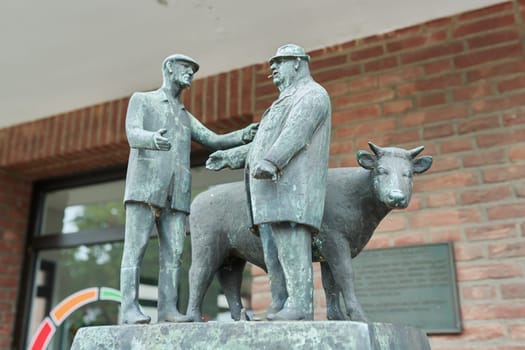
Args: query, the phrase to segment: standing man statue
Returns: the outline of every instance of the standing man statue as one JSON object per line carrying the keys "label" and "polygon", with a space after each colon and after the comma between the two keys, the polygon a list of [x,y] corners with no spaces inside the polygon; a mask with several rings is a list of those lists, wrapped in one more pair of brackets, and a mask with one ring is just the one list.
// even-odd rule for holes
{"label": "standing man statue", "polygon": [[226,167],[237,168],[245,165],[245,178],[252,222],[259,233],[263,244],[265,262],[270,278],[272,302],[267,312],[268,320],[290,320],[313,319],[313,283],[311,252],[311,238],[320,228],[324,207],[331,127],[331,109],[329,97],[325,89],[312,79],[309,69],[309,57],[303,48],[293,43],[279,47],[275,56],[269,60],[273,81],[280,91],[279,97],[263,115],[257,134],[252,144],[225,151],[218,151],[212,154],[206,164],[209,169],[218,170]]}
{"label": "standing man statue", "polygon": [[191,192],[190,149],[192,140],[214,149],[224,149],[245,144],[253,138],[256,126],[251,125],[242,130],[223,135],[217,135],[204,126],[186,110],[180,99],[181,92],[190,86],[195,72],[199,69],[199,65],[191,58],[179,53],[166,58],[162,64],[163,84],[161,88],[155,91],[134,93],[130,99],[126,119],[126,131],[130,149],[124,201],[126,209],[125,237],[121,269],[122,319],[124,324],[150,323],[150,317],[142,313],[138,301],[140,267],[154,224],[158,231],[160,249],[158,289],[158,322],[171,321],[181,315],[177,309],[177,292],[183,246],[186,230],[186,217],[189,213]]}

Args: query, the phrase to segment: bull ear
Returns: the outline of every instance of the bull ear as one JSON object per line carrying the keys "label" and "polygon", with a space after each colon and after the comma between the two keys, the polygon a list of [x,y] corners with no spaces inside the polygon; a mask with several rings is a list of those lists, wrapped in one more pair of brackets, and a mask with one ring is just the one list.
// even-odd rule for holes
{"label": "bull ear", "polygon": [[360,166],[368,170],[370,170],[374,168],[376,163],[377,157],[374,155],[368,152],[364,151],[358,151],[357,154],[357,159]]}
{"label": "bull ear", "polygon": [[431,167],[433,160],[434,159],[430,156],[425,156],[416,158],[412,161],[413,163],[413,169],[414,173],[422,173],[426,171]]}

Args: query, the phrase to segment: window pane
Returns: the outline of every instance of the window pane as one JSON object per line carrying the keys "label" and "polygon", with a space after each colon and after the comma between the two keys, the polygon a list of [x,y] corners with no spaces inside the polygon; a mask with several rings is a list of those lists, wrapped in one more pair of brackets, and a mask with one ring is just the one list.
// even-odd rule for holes
{"label": "window pane", "polygon": [[40,235],[65,233],[64,234],[77,232],[81,230],[90,230],[102,228],[116,227],[124,225],[124,214],[123,197],[125,180],[120,180],[107,183],[62,190],[51,192],[46,195],[44,206],[42,226],[40,231]]}

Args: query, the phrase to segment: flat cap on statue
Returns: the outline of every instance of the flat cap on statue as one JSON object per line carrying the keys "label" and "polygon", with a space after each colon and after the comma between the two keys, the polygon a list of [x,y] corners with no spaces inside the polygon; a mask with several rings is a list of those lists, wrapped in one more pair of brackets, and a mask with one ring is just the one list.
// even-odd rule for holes
{"label": "flat cap on statue", "polygon": [[199,64],[193,59],[188,56],[181,54],[175,54],[168,56],[165,60],[165,62],[169,60],[172,61],[180,61],[190,63],[193,67],[194,73],[196,73],[199,69]]}
{"label": "flat cap on statue", "polygon": [[305,50],[301,46],[294,44],[287,44],[278,48],[275,55],[269,59],[269,63],[272,64],[273,60],[277,59],[278,58],[294,58],[298,57],[306,59],[306,61],[310,62],[310,56],[306,54]]}

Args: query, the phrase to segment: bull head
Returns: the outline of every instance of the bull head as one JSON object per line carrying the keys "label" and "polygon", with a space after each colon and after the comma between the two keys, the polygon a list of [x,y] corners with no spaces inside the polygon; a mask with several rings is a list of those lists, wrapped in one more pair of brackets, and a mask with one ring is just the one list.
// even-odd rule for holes
{"label": "bull head", "polygon": [[428,156],[418,157],[416,156],[423,151],[424,147],[422,146],[409,150],[393,147],[382,148],[369,141],[369,146],[374,154],[364,151],[358,151],[357,156],[358,163],[364,168],[370,171],[373,189],[378,199],[390,208],[406,208],[410,200],[412,192],[412,177],[414,173],[422,173],[429,169],[432,163],[432,157]]}

